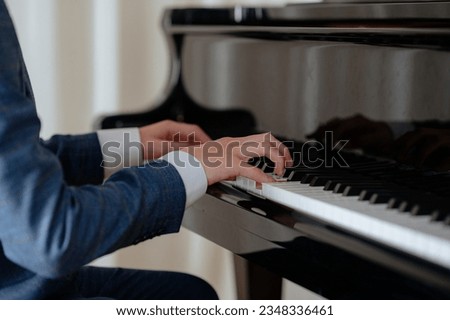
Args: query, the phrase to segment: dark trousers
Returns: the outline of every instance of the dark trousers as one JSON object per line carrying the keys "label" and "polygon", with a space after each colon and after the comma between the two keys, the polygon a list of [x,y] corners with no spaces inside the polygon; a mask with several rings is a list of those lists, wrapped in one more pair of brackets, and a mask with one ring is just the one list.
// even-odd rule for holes
{"label": "dark trousers", "polygon": [[176,272],[139,270],[115,268],[84,267],[79,271],[66,280],[64,285],[60,289],[56,298],[71,299],[109,299],[132,300],[188,300],[192,299],[201,300],[219,299],[213,288],[205,281],[197,277],[190,275]]}

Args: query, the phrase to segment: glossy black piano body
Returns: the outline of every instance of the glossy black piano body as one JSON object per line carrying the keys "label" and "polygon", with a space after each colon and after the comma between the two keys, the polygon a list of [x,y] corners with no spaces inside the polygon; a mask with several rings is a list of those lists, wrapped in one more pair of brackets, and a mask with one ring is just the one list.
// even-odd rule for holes
{"label": "glossy black piano body", "polygon": [[[258,131],[270,131],[293,140],[302,140],[322,122],[335,117],[347,117],[357,112],[373,119],[406,122],[429,120],[450,120],[450,2],[418,2],[414,3],[333,3],[294,5],[278,8],[176,9],[167,11],[163,25],[172,51],[172,68],[166,99],[156,108],[144,113],[107,117],[100,122],[103,128],[134,126],[169,118],[200,124],[212,137],[245,135]],[[450,269],[383,244],[364,236],[225,185],[211,186],[206,196],[187,210],[183,225],[242,257],[265,268],[275,275],[284,277],[328,298],[450,298]],[[245,297],[266,297],[251,293]]]}

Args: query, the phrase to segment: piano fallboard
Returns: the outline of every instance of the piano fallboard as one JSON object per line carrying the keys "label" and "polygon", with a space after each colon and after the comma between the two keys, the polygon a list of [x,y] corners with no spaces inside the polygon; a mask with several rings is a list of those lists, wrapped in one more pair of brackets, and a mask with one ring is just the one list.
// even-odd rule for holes
{"label": "piano fallboard", "polygon": [[226,184],[218,184],[209,188],[208,194],[187,210],[183,222],[184,226],[236,254],[265,267],[269,270],[327,298],[338,299],[450,299],[450,270],[357,234],[302,213],[270,201],[261,199]]}

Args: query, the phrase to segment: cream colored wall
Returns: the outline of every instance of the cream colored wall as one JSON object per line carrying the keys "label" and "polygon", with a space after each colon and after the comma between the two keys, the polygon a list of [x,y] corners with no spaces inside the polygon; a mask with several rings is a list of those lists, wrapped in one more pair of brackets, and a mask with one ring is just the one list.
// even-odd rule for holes
{"label": "cream colored wall", "polygon": [[[162,95],[167,79],[169,64],[168,53],[160,26],[161,13],[168,6],[215,6],[237,4],[255,4],[278,5],[284,2],[276,0],[257,1],[197,0],[129,0],[6,0],[15,21],[36,96],[38,112],[43,122],[42,137],[48,137],[55,133],[80,133],[92,130],[94,121],[100,114],[137,111],[147,109]],[[184,229],[179,234],[164,236],[118,252],[96,262],[100,265],[119,265],[125,267],[174,270],[192,273],[207,279],[217,289],[222,299],[235,299],[234,276],[232,270],[232,257],[230,253],[208,241]],[[292,298],[299,297],[299,289],[287,284],[285,297]]]}

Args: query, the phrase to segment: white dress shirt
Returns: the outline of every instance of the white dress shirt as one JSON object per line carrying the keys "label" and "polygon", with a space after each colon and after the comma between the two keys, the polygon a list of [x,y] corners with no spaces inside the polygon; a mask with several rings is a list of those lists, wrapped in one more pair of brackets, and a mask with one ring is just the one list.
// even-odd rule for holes
{"label": "white dress shirt", "polygon": [[[142,149],[136,146],[142,145],[138,128],[121,128],[115,129],[100,130],[97,133],[100,145],[102,149],[104,169],[104,175],[106,179],[111,175],[125,166],[139,166],[144,164]],[[173,151],[160,158],[173,165],[178,172],[184,184],[186,195],[186,208],[203,196],[206,192],[207,186],[207,178],[204,170],[200,162],[191,154],[181,151]],[[120,161],[120,164],[114,162],[103,148],[106,144],[112,142],[114,147],[114,153],[120,155],[121,159],[125,159],[128,161]]]}

